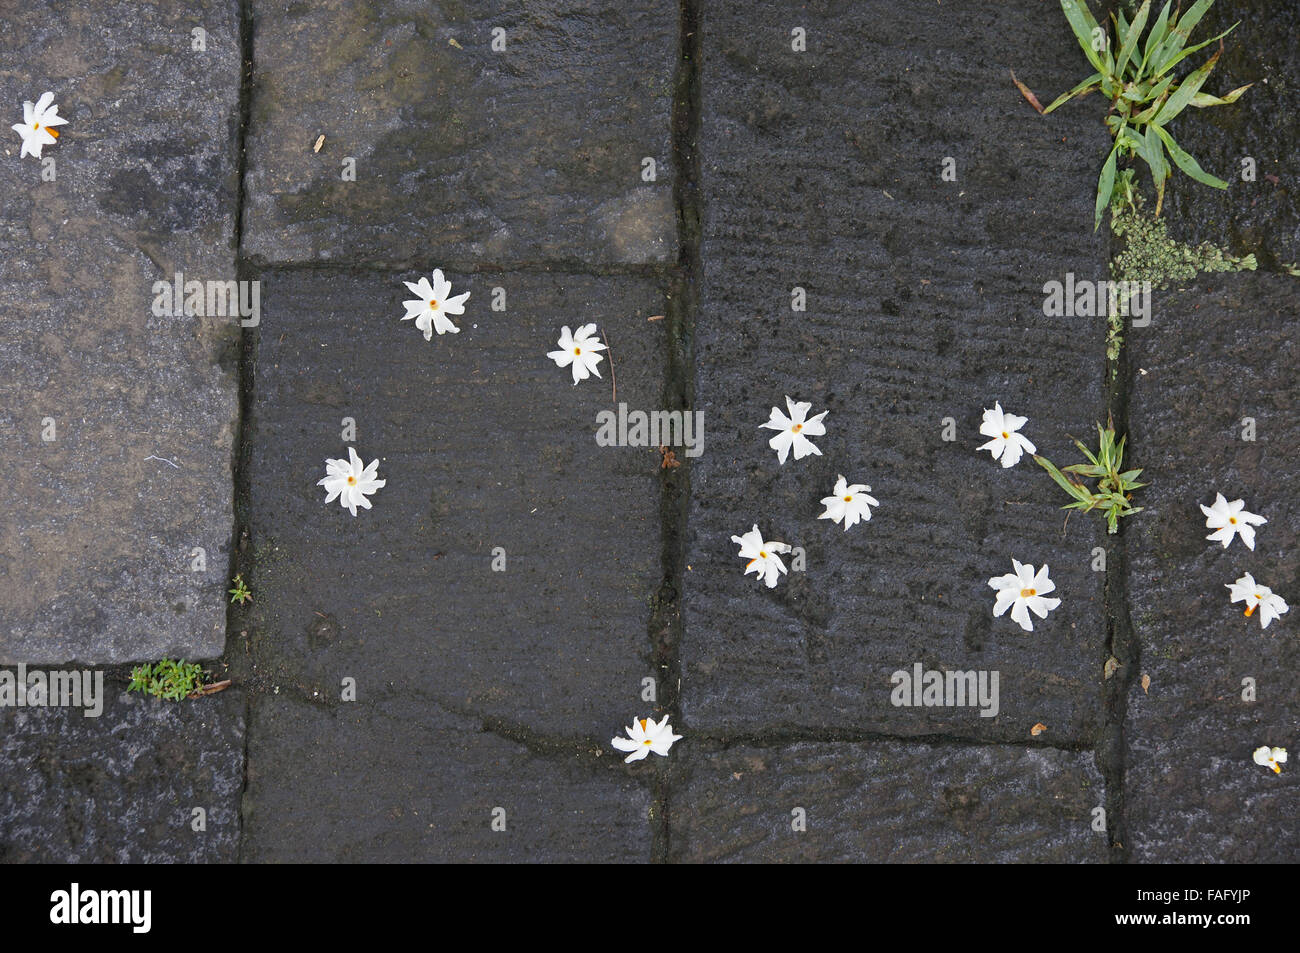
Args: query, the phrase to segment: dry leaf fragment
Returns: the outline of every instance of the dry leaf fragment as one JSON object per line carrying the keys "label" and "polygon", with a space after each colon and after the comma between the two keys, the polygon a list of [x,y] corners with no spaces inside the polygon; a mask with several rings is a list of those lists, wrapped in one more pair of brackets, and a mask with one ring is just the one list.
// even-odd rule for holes
{"label": "dry leaf fragment", "polygon": [[1109,657],[1104,666],[1104,678],[1109,680],[1119,668],[1119,661],[1113,656]]}
{"label": "dry leaf fragment", "polygon": [[1031,729],[1031,735],[1036,736],[1047,730],[1047,726],[1042,723],[1036,723]]}
{"label": "dry leaf fragment", "polygon": [[1144,693],[1148,693],[1149,686],[1151,682],[1150,676],[1144,672],[1141,679],[1141,683]]}
{"label": "dry leaf fragment", "polygon": [[325,135],[321,134],[316,141],[313,148],[313,153],[319,153],[325,141]]}
{"label": "dry leaf fragment", "polygon": [[449,44],[454,47],[458,49],[463,49],[460,43],[454,38],[449,38]]}
{"label": "dry leaf fragment", "polygon": [[1011,78],[1024,97],[1036,110],[1039,114],[1043,114],[1044,109],[1032,91],[1017,79],[1012,69],[1011,74]]}

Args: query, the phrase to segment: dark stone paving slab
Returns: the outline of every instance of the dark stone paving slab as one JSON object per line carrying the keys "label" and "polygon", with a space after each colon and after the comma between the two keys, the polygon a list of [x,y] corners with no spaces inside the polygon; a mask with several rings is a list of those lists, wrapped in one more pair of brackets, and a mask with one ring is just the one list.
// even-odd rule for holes
{"label": "dark stone paving slab", "polygon": [[[327,706],[281,696],[258,699],[249,746],[249,787],[243,802],[246,830],[242,859],[254,862],[647,862],[650,854],[650,795],[609,749],[538,754],[522,744],[483,730],[482,721],[445,712],[426,694],[407,692]],[[494,817],[504,822],[504,830],[493,830]]]}
{"label": "dark stone paving slab", "polygon": [[15,863],[94,863],[233,862],[237,855],[240,829],[239,804],[243,783],[244,700],[240,691],[231,689],[205,699],[172,703],[124,693],[122,679],[111,674],[104,681],[105,704],[99,717],[85,717],[81,708],[0,708],[0,825],[0,861]]}
{"label": "dark stone paving slab", "polygon": [[[638,707],[643,678],[653,675],[648,630],[652,598],[660,584],[659,453],[653,448],[597,446],[596,414],[611,407],[610,360],[579,386],[548,358],[563,326],[596,321],[612,349],[618,401],[632,408],[657,409],[663,387],[665,322],[646,319],[664,312],[663,292],[650,280],[559,275],[448,275],[455,293],[472,292],[458,332],[425,340],[411,322],[401,322],[410,274],[271,272],[262,275],[265,297],[252,413],[251,522],[254,548],[252,642],[258,673],[335,696],[342,676],[356,677],[361,695],[384,688],[428,692],[452,707],[508,720],[541,732],[574,736],[612,732]],[[327,457],[345,457],[344,417],[356,421],[355,447],[388,483],[372,497],[373,508],[353,517],[319,487]],[[489,310],[494,287],[506,289],[506,312]]]}
{"label": "dark stone paving slab", "polygon": [[[669,260],[676,254],[669,121],[677,45],[677,6],[648,0],[505,2],[355,2],[340,0],[310,4],[255,0],[253,6],[257,71],[249,137],[245,251],[270,262],[333,259],[392,263],[430,254],[458,260],[514,261],[653,262]],[[355,182],[343,181],[344,161],[355,159]],[[644,159],[654,160],[654,181],[645,181]]]}
{"label": "dark stone paving slab", "polygon": [[[1132,859],[1144,862],[1293,862],[1300,853],[1300,829],[1295,810],[1300,779],[1290,763],[1279,776],[1251,761],[1252,750],[1264,744],[1300,750],[1300,690],[1293,675],[1300,667],[1296,609],[1261,630],[1258,613],[1247,619],[1224,587],[1247,572],[1295,606],[1300,600],[1300,503],[1294,489],[1300,476],[1300,426],[1295,413],[1295,368],[1300,360],[1300,310],[1295,279],[1280,276],[1238,275],[1203,279],[1201,290],[1156,297],[1151,327],[1132,331],[1127,345],[1136,368],[1131,401],[1132,436],[1153,481],[1143,492],[1145,509],[1129,526],[1131,612],[1143,672],[1151,678],[1146,692],[1138,679],[1129,696],[1125,801]],[[1238,538],[1227,548],[1204,539],[1209,532],[1198,504],[1212,504],[1216,491],[1269,519],[1258,530],[1253,553]],[[1255,420],[1255,441],[1242,440],[1244,418]],[[1256,700],[1243,701],[1244,678],[1254,681]]]}
{"label": "dark stone paving slab", "polygon": [[[238,318],[154,315],[155,281],[172,281],[177,272],[202,281],[232,279],[239,83],[238,2],[114,3],[83,7],[26,3],[7,10],[0,55],[6,114],[22,117],[22,103],[50,90],[68,123],[41,158],[19,158],[19,137],[4,124],[5,153],[0,174],[0,433],[9,456],[21,462],[0,485],[0,588],[0,662],[119,662],[169,654],[211,658],[221,653],[224,642],[224,597],[232,520],[231,456],[237,408]],[[191,50],[193,28],[206,30],[206,52]],[[204,550],[197,572],[195,548]]]}
{"label": "dark stone paving slab", "polygon": [[1107,835],[1093,829],[1093,812],[1104,800],[1104,785],[1090,754],[1040,748],[1027,750],[998,746],[938,746],[895,743],[845,744],[801,743],[779,748],[736,747],[713,753],[692,751],[683,768],[685,783],[673,787],[671,855],[678,862],[1061,863],[1106,862]]}
{"label": "dark stone paving slab", "polygon": [[[1268,0],[1218,0],[1197,29],[1193,39],[1206,40],[1241,21],[1225,41],[1224,51],[1204,89],[1219,96],[1248,83],[1255,83],[1234,105],[1187,111],[1169,127],[1176,140],[1208,172],[1230,183],[1227,191],[1205,187],[1176,172],[1165,196],[1173,235],[1181,240],[1225,246],[1238,255],[1254,253],[1264,268],[1300,262],[1300,132],[1294,119],[1300,107],[1300,89],[1295,80],[1296,63],[1300,61],[1300,6]],[[1253,181],[1242,180],[1244,158],[1253,159]],[[1214,47],[1208,47],[1189,61],[1198,65]]]}
{"label": "dark stone paving slab", "polygon": [[[1065,520],[1062,494],[1029,458],[1007,471],[977,451],[982,410],[995,405],[1030,418],[1023,432],[1058,465],[1076,458],[1067,433],[1086,438],[1104,414],[1102,320],[1043,316],[1044,282],[1105,277],[1105,248],[1092,233],[1093,157],[1104,155],[1105,131],[1090,119],[1036,115],[1010,82],[1009,68],[1043,95],[1077,82],[1074,39],[1036,3],[953,4],[919,16],[914,6],[874,2],[817,4],[793,12],[782,4],[712,4],[705,24],[703,94],[704,279],[696,345],[696,405],[704,411],[709,440],[693,472],[683,654],[683,707],[688,727],[713,733],[836,728],[1021,740],[1041,721],[1052,740],[1085,740],[1098,722],[1103,648],[1102,573],[1093,571],[1092,549],[1107,542],[1096,518]],[[982,720],[974,709],[894,708],[889,676],[918,662],[928,668],[1000,671],[1001,713]],[[1030,634],[993,613],[988,578],[1011,571],[1011,559],[1049,566],[1063,604]],[[760,425],[787,394],[829,412],[820,455],[779,466]],[[730,538],[756,523],[772,538],[805,548],[808,568],[768,591],[745,577]],[[872,520],[848,532],[816,518],[839,473],[870,486],[881,503]],[[792,29],[807,30],[807,53],[792,52]],[[807,312],[791,311],[794,287],[807,290]],[[940,181],[945,157],[956,159],[957,181]],[[1015,44],[989,49],[988,36],[1017,36]],[[943,441],[945,417],[955,424],[955,441]]]}

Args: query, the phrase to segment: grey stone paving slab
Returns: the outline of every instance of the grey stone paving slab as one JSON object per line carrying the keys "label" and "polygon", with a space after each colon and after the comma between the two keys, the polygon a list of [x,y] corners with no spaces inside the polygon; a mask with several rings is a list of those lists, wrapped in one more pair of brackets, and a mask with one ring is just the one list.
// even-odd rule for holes
{"label": "grey stone paving slab", "polygon": [[[1295,810],[1300,778],[1289,763],[1280,776],[1251,762],[1252,751],[1263,744],[1300,750],[1300,645],[1295,608],[1262,631],[1258,614],[1247,619],[1224,587],[1248,572],[1295,606],[1300,602],[1300,502],[1294,489],[1300,476],[1300,425],[1296,413],[1295,369],[1300,358],[1300,308],[1294,279],[1285,276],[1235,275],[1202,279],[1198,290],[1155,297],[1151,327],[1130,332],[1128,345],[1135,368],[1130,413],[1134,445],[1141,450],[1152,484],[1142,491],[1145,509],[1129,526],[1131,615],[1149,688],[1134,684],[1129,698],[1125,803],[1132,859],[1144,862],[1293,862],[1300,853],[1300,829]],[[1269,520],[1258,529],[1253,553],[1237,539],[1227,549],[1204,538],[1210,533],[1198,503],[1212,504],[1218,491]],[[1255,441],[1243,441],[1242,420],[1255,418]],[[1243,701],[1243,679],[1254,679],[1256,701]]]}
{"label": "grey stone paving slab", "polygon": [[[1270,0],[1219,0],[1210,10],[1193,37],[1204,41],[1239,23],[1226,39],[1223,53],[1204,89],[1219,96],[1247,83],[1254,84],[1234,105],[1189,111],[1176,119],[1169,129],[1181,146],[1198,160],[1205,170],[1229,183],[1228,191],[1204,187],[1176,172],[1165,196],[1172,234],[1180,240],[1225,246],[1238,255],[1254,253],[1265,268],[1300,262],[1300,132],[1294,119],[1300,106],[1300,89],[1293,78],[1300,55],[1300,7]],[[1253,181],[1243,181],[1243,158],[1253,159]],[[1200,64],[1202,53],[1191,61]]]}
{"label": "grey stone paving slab", "polygon": [[716,752],[692,751],[686,758],[684,783],[674,786],[672,801],[671,856],[677,862],[1059,863],[1106,862],[1107,835],[1092,829],[1094,809],[1104,801],[1104,785],[1090,754],[1048,749],[891,743],[849,744],[800,743],[777,748],[736,747]]}
{"label": "grey stone paving slab", "polygon": [[[122,678],[111,674],[104,680],[105,704],[99,717],[86,717],[80,708],[0,708],[0,759],[6,767],[0,774],[0,862],[93,863],[233,862],[237,855],[240,828],[239,805],[243,782],[244,699],[236,688],[199,700],[172,703],[125,693]],[[195,808],[203,808],[202,830],[195,830]]]}
{"label": "grey stone paving slab", "polygon": [[[19,157],[19,137],[5,126],[0,174],[0,436],[16,465],[0,487],[0,588],[0,662],[118,662],[168,654],[210,658],[224,645],[224,597],[232,516],[231,458],[237,407],[238,318],[154,315],[154,283],[182,274],[201,281],[232,279],[239,83],[238,2],[115,3],[83,8],[46,4],[20,4],[7,11],[0,55],[6,114],[22,118],[22,103],[51,90],[67,123],[56,146],[46,146],[41,160]],[[206,52],[192,51],[192,28],[206,29]],[[195,547],[204,549],[202,569],[195,571]]]}
{"label": "grey stone paving slab", "polygon": [[[429,254],[460,260],[512,261],[653,262],[669,260],[676,254],[669,121],[677,45],[677,6],[650,0],[536,0],[525,5],[494,0],[424,2],[335,0],[310,4],[256,1],[253,5],[257,73],[249,141],[245,251],[270,262],[330,259],[377,262],[407,261]],[[643,180],[643,159],[654,159],[654,182]],[[355,182],[342,180],[347,158],[355,159]]]}
{"label": "grey stone paving slab", "polygon": [[[1029,458],[1007,471],[977,451],[982,410],[995,405],[1030,418],[1023,432],[1058,465],[1078,455],[1066,435],[1086,437],[1104,416],[1104,330],[1098,318],[1044,317],[1044,282],[1105,277],[1105,249],[1091,229],[1095,175],[1081,158],[1104,154],[1104,129],[1082,118],[1037,116],[1010,83],[1009,67],[1043,96],[1077,82],[1071,35],[1033,3],[948,5],[922,16],[910,4],[824,3],[794,12],[781,4],[712,4],[704,29],[703,230],[704,281],[696,341],[696,404],[705,414],[708,443],[693,471],[683,653],[683,708],[689,727],[713,734],[824,727],[1021,740],[1041,721],[1054,741],[1086,740],[1098,722],[1103,646],[1102,573],[1093,571],[1093,548],[1107,543],[1100,521],[1075,517],[1066,526],[1061,493]],[[1001,713],[982,720],[974,709],[894,708],[889,675],[918,663],[928,668],[1000,671]],[[1010,572],[1011,559],[1049,565],[1063,605],[1030,633],[993,614],[988,578]],[[819,455],[779,466],[761,425],[786,394],[829,412]],[[746,577],[730,538],[756,523],[772,538],[805,548],[808,567],[768,591]],[[870,522],[848,532],[816,518],[840,473],[871,486],[881,505]],[[807,31],[807,53],[790,49],[795,26]],[[941,182],[943,159],[956,160],[957,182]],[[791,310],[795,287],[807,290],[807,312]],[[989,35],[1019,37],[1003,49],[989,50]],[[945,417],[955,424],[955,441],[942,440]]]}
{"label": "grey stone paving slab", "polygon": [[[328,707],[283,696],[258,699],[249,746],[249,788],[243,801],[246,829],[242,858],[255,862],[647,862],[650,854],[649,791],[607,751],[537,754],[524,745],[483,730],[481,721],[445,712],[416,691]],[[494,817],[504,823],[504,830],[493,830]]]}
{"label": "grey stone paving slab", "polygon": [[[663,291],[650,279],[557,275],[448,275],[455,293],[471,292],[459,331],[425,341],[412,322],[401,322],[408,274],[300,271],[266,272],[252,427],[253,651],[260,672],[333,695],[343,676],[356,677],[362,694],[382,687],[429,692],[452,708],[503,718],[541,732],[572,736],[612,734],[639,704],[642,678],[650,676],[649,602],[660,584],[659,453],[653,448],[597,446],[596,414],[612,406],[610,360],[579,386],[549,359],[562,326],[596,321],[612,349],[618,401],[632,408],[657,409],[663,387],[665,322],[646,319],[664,312]],[[355,517],[324,497],[325,458],[346,457],[343,418],[355,420],[357,450],[387,483]],[[507,312],[489,309],[495,287],[505,288]]]}

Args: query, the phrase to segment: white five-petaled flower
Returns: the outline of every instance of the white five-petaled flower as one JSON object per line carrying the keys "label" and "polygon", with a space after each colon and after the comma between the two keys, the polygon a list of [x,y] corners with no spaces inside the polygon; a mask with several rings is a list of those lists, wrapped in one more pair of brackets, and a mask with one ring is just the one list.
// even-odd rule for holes
{"label": "white five-petaled flower", "polygon": [[787,395],[785,399],[789,413],[788,417],[775,407],[771,409],[769,421],[759,427],[781,431],[769,441],[769,446],[777,451],[779,463],[784,464],[792,447],[796,461],[811,454],[821,455],[821,451],[809,440],[807,436],[820,436],[826,433],[822,420],[829,412],[824,411],[811,418],[806,418],[812,403],[794,401]]}
{"label": "white five-petaled flower", "polygon": [[1033,631],[1033,626],[1029,614],[1030,609],[1042,620],[1060,604],[1060,599],[1044,597],[1055,590],[1055,585],[1048,576],[1048,567],[1045,563],[1035,575],[1033,564],[1022,564],[1013,558],[1014,573],[988,579],[988,585],[997,591],[993,616],[1000,617],[1011,607],[1011,618],[1026,631]]}
{"label": "white five-petaled flower", "polygon": [[1247,547],[1253,551],[1255,544],[1255,531],[1253,527],[1267,522],[1266,518],[1244,510],[1244,501],[1240,499],[1230,502],[1226,500],[1222,493],[1216,493],[1216,500],[1211,507],[1199,504],[1206,517],[1206,527],[1216,531],[1207,536],[1207,540],[1222,542],[1223,547],[1227,548],[1235,535],[1239,535]]}
{"label": "white five-petaled flower", "polygon": [[574,385],[594,374],[601,377],[596,365],[604,358],[598,352],[606,349],[606,345],[595,338],[597,326],[594,322],[577,328],[576,333],[572,333],[567,325],[563,327],[558,342],[559,350],[548,352],[547,356],[561,368],[572,366],[572,372]]}
{"label": "white five-petaled flower", "polygon": [[652,752],[661,756],[667,756],[673,743],[683,736],[673,734],[669,721],[669,716],[665,715],[661,721],[657,723],[651,718],[635,719],[633,724],[625,729],[629,737],[616,737],[611,740],[612,746],[621,751],[630,752],[625,759],[625,763],[642,760]]}
{"label": "white five-petaled flower", "polygon": [[1251,574],[1247,573],[1233,583],[1225,585],[1230,591],[1232,603],[1245,600],[1247,607],[1244,612],[1245,617],[1250,617],[1258,606],[1260,610],[1261,628],[1267,628],[1272,621],[1289,611],[1288,604],[1268,587],[1257,584]]}
{"label": "white five-petaled flower", "polygon": [[57,143],[59,133],[54,127],[66,124],[67,120],[58,116],[58,106],[53,104],[54,93],[46,91],[35,104],[29,101],[24,101],[24,122],[10,127],[20,134],[22,141],[20,158],[30,155],[41,158],[43,146]]}
{"label": "white five-petaled flower", "polygon": [[1270,768],[1276,773],[1281,774],[1281,764],[1287,762],[1287,751],[1283,748],[1262,746],[1253,752],[1253,759],[1256,764]]}
{"label": "white five-petaled flower", "polygon": [[844,475],[839,475],[832,494],[820,501],[827,509],[818,519],[831,519],[838,524],[842,519],[845,532],[860,520],[869,521],[871,517],[870,506],[880,506],[879,502],[868,494],[872,488],[868,485],[858,484],[848,485]]}
{"label": "white five-petaled flower", "polygon": [[326,458],[327,476],[316,484],[326,488],[328,494],[325,503],[330,503],[338,496],[341,506],[347,508],[355,517],[357,505],[369,510],[372,505],[366,497],[384,486],[387,481],[376,479],[379,459],[364,467],[354,448],[348,446],[350,460]]}
{"label": "white five-petaled flower", "polygon": [[775,587],[781,573],[787,573],[787,569],[777,554],[791,552],[791,547],[785,543],[773,541],[764,541],[756,523],[751,530],[742,536],[733,536],[732,541],[740,546],[739,557],[749,560],[744,573],[746,577],[752,570],[770,589]]}
{"label": "white five-petaled flower", "polygon": [[407,312],[402,320],[415,319],[417,328],[423,331],[426,340],[431,340],[434,330],[440,335],[446,333],[460,333],[458,329],[447,315],[463,315],[465,310],[464,303],[470,295],[470,291],[454,297],[450,295],[451,286],[440,269],[435,269],[431,280],[421,277],[418,283],[403,282],[410,291],[419,297],[403,302]]}
{"label": "white five-petaled flower", "polygon": [[981,434],[992,438],[989,442],[979,447],[980,451],[989,450],[995,460],[1000,460],[1003,468],[1009,468],[1018,463],[1024,452],[1036,453],[1036,446],[1017,431],[1027,422],[1027,418],[1003,412],[998,401],[993,410],[985,409],[980,430]]}

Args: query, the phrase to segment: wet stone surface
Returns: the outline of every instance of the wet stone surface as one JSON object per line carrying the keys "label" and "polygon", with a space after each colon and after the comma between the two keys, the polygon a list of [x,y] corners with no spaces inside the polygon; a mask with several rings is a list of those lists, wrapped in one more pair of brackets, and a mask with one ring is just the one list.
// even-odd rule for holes
{"label": "wet stone surface", "polygon": [[[309,4],[254,0],[253,8],[257,76],[252,102],[244,250],[268,262],[334,259],[358,262],[402,262],[432,254],[446,260],[518,261],[659,262],[675,257],[669,117],[677,48],[677,6],[648,0],[602,0],[596,4],[554,0],[521,5],[503,2],[330,2]],[[345,159],[355,159],[355,181],[343,181]],[[645,181],[644,159],[654,160],[653,181]]]}
{"label": "wet stone surface", "polygon": [[[1290,769],[1278,775],[1251,762],[1252,750],[1264,744],[1297,750],[1295,731],[1300,721],[1300,692],[1294,676],[1300,662],[1295,609],[1261,630],[1258,613],[1247,619],[1224,587],[1247,572],[1295,606],[1300,568],[1300,507],[1292,490],[1300,476],[1300,429],[1294,411],[1300,309],[1292,277],[1260,274],[1206,277],[1197,290],[1156,298],[1151,326],[1129,334],[1134,366],[1130,432],[1153,476],[1151,486],[1142,490],[1145,510],[1126,533],[1130,557],[1130,610],[1143,673],[1151,678],[1146,692],[1138,679],[1129,696],[1125,798],[1132,860],[1143,862],[1291,862],[1300,850],[1300,831],[1295,822],[1298,775]],[[1258,529],[1253,553],[1237,538],[1227,549],[1204,538],[1210,533],[1198,504],[1212,504],[1218,491],[1269,520]],[[1243,440],[1245,418],[1254,418],[1254,441]],[[1253,679],[1255,700],[1243,700],[1244,679]]]}
{"label": "wet stone surface", "polygon": [[[1104,150],[1104,130],[1078,119],[1039,116],[1019,98],[1006,70],[1043,92],[1073,83],[1071,37],[1030,4],[960,5],[931,20],[884,2],[819,5],[795,16],[776,5],[725,4],[711,10],[704,33],[704,278],[696,341],[696,406],[704,411],[709,441],[693,470],[683,648],[683,708],[689,728],[712,735],[837,728],[1020,741],[1041,721],[1052,741],[1087,741],[1097,725],[1104,649],[1103,573],[1094,571],[1094,547],[1108,545],[1103,524],[1093,517],[1065,519],[1063,494],[1028,457],[1007,471],[977,450],[982,409],[995,405],[1030,418],[1022,432],[1059,465],[1078,455],[1067,435],[1087,437],[1104,414],[1104,331],[1102,318],[1043,316],[1044,281],[1104,277],[1106,249],[1091,230],[1093,176],[1078,159]],[[891,674],[920,662],[927,669],[999,671],[1002,708],[996,718],[981,718],[975,708],[899,708],[890,704]],[[1063,604],[1029,634],[993,612],[988,578],[1011,571],[1011,559],[1049,567]],[[760,426],[787,395],[829,412],[820,455],[779,465]],[[767,537],[805,548],[807,566],[769,591],[747,577],[730,539],[756,523]],[[869,485],[882,506],[850,532],[817,518],[838,474]],[[984,36],[1023,32],[1013,64],[990,55]],[[791,52],[793,26],[807,29],[807,53]],[[955,158],[957,181],[940,180],[945,156]],[[795,287],[806,290],[807,311],[791,310]]]}
{"label": "wet stone surface", "polygon": [[[1188,110],[1171,124],[1170,133],[1211,174],[1229,183],[1227,192],[1203,186],[1176,171],[1168,187],[1166,202],[1173,237],[1193,243],[1210,242],[1240,256],[1254,253],[1263,267],[1273,270],[1300,262],[1300,131],[1295,120],[1300,101],[1295,69],[1300,56],[1300,7],[1263,0],[1218,0],[1193,35],[1204,41],[1241,22],[1224,40],[1224,51],[1204,90],[1219,96],[1248,83],[1255,84],[1233,105]],[[1253,159],[1253,181],[1243,181],[1244,158]],[[1198,66],[1215,45],[1190,58]]]}
{"label": "wet stone surface", "polygon": [[[561,275],[447,275],[456,293],[471,291],[460,333],[425,340],[412,322],[401,322],[407,274],[264,272],[265,308],[258,346],[256,399],[251,413],[252,632],[253,655],[260,672],[336,698],[342,677],[355,677],[362,695],[384,689],[424,692],[454,710],[472,711],[559,736],[611,736],[640,696],[642,678],[652,675],[648,629],[652,598],[660,583],[659,463],[656,448],[598,446],[596,414],[613,406],[609,359],[598,365],[603,376],[574,385],[571,373],[549,361],[562,325],[596,320],[612,351],[618,401],[632,408],[658,408],[665,369],[664,322],[646,319],[664,312],[664,294],[652,280]],[[355,446],[367,464],[379,457],[378,476],[388,482],[355,517],[324,496],[325,458],[347,457],[344,417],[355,422]],[[506,312],[489,310],[494,287],[505,288]]]}
{"label": "wet stone surface", "polygon": [[[81,9],[49,4],[18,5],[7,11],[0,61],[23,64],[21,83],[10,65],[4,68],[8,115],[50,89],[67,123],[42,158],[19,158],[19,138],[6,127],[0,184],[0,310],[0,431],[8,454],[23,462],[0,481],[0,588],[0,662],[122,662],[170,654],[211,659],[221,653],[225,636],[224,597],[232,519],[232,450],[236,420],[238,318],[153,314],[155,281],[173,281],[176,271],[203,282],[233,278],[239,78],[238,3],[169,3],[162,8],[122,2]],[[206,29],[207,50],[191,50],[191,28]]]}
{"label": "wet stone surface", "polygon": [[1090,754],[1038,748],[1025,750],[998,746],[948,746],[884,742],[855,744],[801,743],[779,748],[736,747],[717,752],[683,751],[682,780],[673,786],[671,858],[677,862],[1061,863],[1106,862],[1106,834],[1093,830],[1093,809],[1104,802],[1104,786]]}
{"label": "wet stone surface", "polygon": [[484,730],[481,720],[444,711],[424,693],[406,691],[382,695],[366,688],[355,703],[323,705],[282,696],[262,698],[257,705],[249,749],[249,788],[243,802],[245,819],[244,859],[253,862],[568,862],[645,863],[650,853],[650,792],[606,750],[600,761],[598,745],[586,751],[537,753],[523,744]]}
{"label": "wet stone surface", "polygon": [[[186,863],[233,862],[238,856],[243,768],[244,696],[231,689],[201,700],[174,703],[124,693],[124,673],[109,673],[104,680],[105,705],[99,717],[86,717],[80,708],[0,708],[0,823],[0,861],[11,863]],[[196,830],[196,808],[203,809],[201,830]]]}

